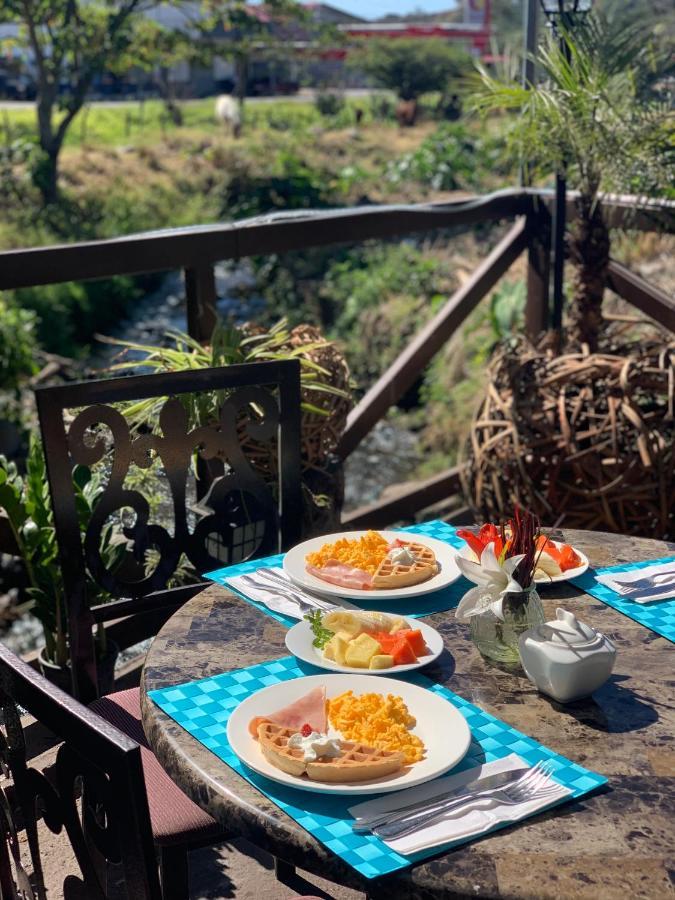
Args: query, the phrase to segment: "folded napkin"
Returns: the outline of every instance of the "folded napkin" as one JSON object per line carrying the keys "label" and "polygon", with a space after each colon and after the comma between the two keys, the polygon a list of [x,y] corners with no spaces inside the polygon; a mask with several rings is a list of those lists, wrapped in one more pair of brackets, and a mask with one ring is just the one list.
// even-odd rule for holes
{"label": "folded napkin", "polygon": [[[303,620],[303,614],[298,605],[271,586],[267,589],[254,588],[244,580],[247,576],[241,575],[225,579],[226,583],[245,596],[262,604],[270,609],[296,620]],[[283,569],[275,567],[273,571],[287,580],[290,588],[294,586],[286,577]],[[255,578],[256,572],[249,572],[249,576]]]}
{"label": "folded napkin", "polygon": [[[441,845],[447,845],[486,833],[501,825],[520,820],[560,801],[573,792],[568,788],[558,785],[559,790],[539,800],[528,801],[512,806],[503,805],[491,800],[476,801],[476,806],[465,812],[456,814],[450,813],[409,835],[385,842],[391,849],[404,856]],[[350,808],[349,812],[356,819],[395,810],[403,805],[425,800],[468,783],[475,778],[517,769],[529,765],[514,753],[506,757],[399,792],[385,795]]]}
{"label": "folded napkin", "polygon": [[[675,562],[671,560],[665,563],[656,564],[626,572],[617,572],[596,576],[596,580],[612,590],[617,591],[618,586],[627,587],[640,580],[664,573],[672,573],[675,569]],[[634,602],[642,604],[675,598],[675,577],[673,583],[669,585],[655,585],[653,592],[636,595],[620,595]]]}

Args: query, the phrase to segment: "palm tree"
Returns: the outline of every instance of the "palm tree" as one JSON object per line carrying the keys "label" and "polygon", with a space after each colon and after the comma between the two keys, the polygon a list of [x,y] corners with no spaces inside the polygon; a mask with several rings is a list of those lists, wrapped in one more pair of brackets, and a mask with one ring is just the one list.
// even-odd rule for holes
{"label": "palm tree", "polygon": [[600,192],[626,190],[651,194],[665,192],[675,184],[675,148],[672,113],[667,104],[665,95],[667,48],[658,49],[644,25],[627,25],[595,14],[587,17],[573,33],[562,29],[558,37],[548,35],[535,60],[542,80],[525,88],[517,83],[501,81],[480,70],[478,85],[472,98],[474,108],[484,113],[497,110],[518,111],[511,135],[522,158],[541,172],[566,171],[571,184],[578,188],[577,215],[568,238],[569,255],[575,266],[572,307],[569,312],[569,340],[572,345],[586,344],[591,351],[596,350],[603,331],[602,304],[609,262],[610,236],[599,202]]}

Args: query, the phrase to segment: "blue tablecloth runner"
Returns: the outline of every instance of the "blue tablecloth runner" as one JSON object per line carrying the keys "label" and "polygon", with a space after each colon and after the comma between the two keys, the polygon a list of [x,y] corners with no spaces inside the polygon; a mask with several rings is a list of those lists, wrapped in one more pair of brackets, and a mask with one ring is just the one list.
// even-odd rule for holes
{"label": "blue tablecloth runner", "polygon": [[[189,683],[149,692],[149,696],[170,716],[219,758],[263,793],[307,831],[366,878],[374,878],[406,867],[471,839],[467,838],[406,857],[395,852],[374,835],[357,835],[352,832],[348,807],[366,798],[342,797],[308,792],[281,785],[251,771],[233,753],[226,736],[227,721],[233,710],[245,699],[264,687],[310,674],[321,674],[320,670],[301,664],[293,657],[285,657]],[[415,671],[407,674],[407,679],[442,696],[459,709],[471,729],[472,742],[468,753],[455,772],[516,753],[530,764],[547,759],[551,761],[555,779],[572,790],[571,798],[577,798],[606,783],[607,779],[572,762]]]}
{"label": "blue tablecloth runner", "polygon": [[[447,587],[428,595],[396,601],[387,601],[386,609],[396,614],[418,618],[455,608],[461,598],[472,586],[463,576],[460,579]],[[227,586],[231,590],[236,590],[226,583],[226,579],[253,572],[260,567],[269,567],[282,566],[283,554],[273,556],[249,561],[206,573],[203,577]],[[458,537],[454,527],[439,520],[429,522],[404,528],[400,530],[439,539],[458,549],[464,546],[464,541]],[[236,591],[238,595],[267,615],[272,617],[288,627],[294,626],[297,620],[271,610],[240,592]],[[374,597],[372,601],[359,600],[358,604],[360,608],[378,610],[383,603]]]}
{"label": "blue tablecloth runner", "polygon": [[594,576],[599,575],[634,571],[653,565],[675,561],[675,557],[670,556],[658,559],[587,570],[584,574],[571,580],[575,585],[633,620],[675,643],[675,598],[647,604],[641,604],[620,595],[607,586],[596,581]]}

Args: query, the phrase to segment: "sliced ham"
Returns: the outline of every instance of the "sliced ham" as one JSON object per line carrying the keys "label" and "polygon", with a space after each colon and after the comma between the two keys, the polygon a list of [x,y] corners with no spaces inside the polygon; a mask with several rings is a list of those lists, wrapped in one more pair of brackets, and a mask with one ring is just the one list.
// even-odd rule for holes
{"label": "sliced ham", "polygon": [[272,722],[282,727],[289,728],[299,732],[306,722],[313,730],[324,734],[327,730],[326,707],[326,687],[318,687],[282,709],[264,716],[253,717],[248,726],[252,736],[258,738],[258,726],[264,722]]}
{"label": "sliced ham", "polygon": [[372,589],[372,577],[367,571],[347,565],[336,560],[328,560],[322,568],[307,564],[306,568],[307,572],[325,581],[344,587],[355,589],[367,590]]}

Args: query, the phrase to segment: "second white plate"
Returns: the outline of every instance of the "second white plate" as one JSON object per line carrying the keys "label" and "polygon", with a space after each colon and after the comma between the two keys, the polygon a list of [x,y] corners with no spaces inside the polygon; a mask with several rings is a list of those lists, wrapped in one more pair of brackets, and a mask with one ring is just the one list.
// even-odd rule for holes
{"label": "second white plate", "polygon": [[308,621],[300,621],[287,631],[285,641],[287,649],[299,659],[317,667],[336,672],[365,675],[380,676],[394,675],[426,666],[435,660],[441,653],[443,649],[443,639],[436,629],[425,623],[414,619],[406,619],[412,628],[420,630],[427,646],[429,653],[422,657],[415,663],[395,666],[389,669],[379,670],[371,670],[341,665],[333,661],[324,658],[322,650],[313,646],[314,635]]}
{"label": "second white plate", "polygon": [[[574,550],[581,560],[581,564],[573,569],[569,569],[557,576],[542,576],[535,578],[535,582],[539,588],[550,584],[568,581],[585,573],[589,566],[589,561],[586,555],[578,549],[573,547]],[[455,552],[465,558],[474,561],[478,561],[475,555],[467,544],[462,549]],[[562,546],[562,542],[552,541],[558,547]]]}

